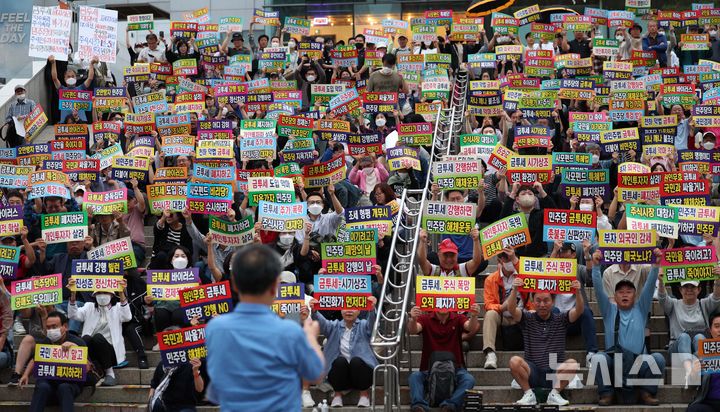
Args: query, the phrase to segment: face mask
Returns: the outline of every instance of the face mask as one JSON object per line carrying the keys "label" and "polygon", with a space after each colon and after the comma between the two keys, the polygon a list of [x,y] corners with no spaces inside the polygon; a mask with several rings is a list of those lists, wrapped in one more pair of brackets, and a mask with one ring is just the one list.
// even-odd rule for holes
{"label": "face mask", "polygon": [[367,167],[363,169],[363,173],[364,173],[369,176],[370,175],[374,173],[374,168],[372,167]]}
{"label": "face mask", "polygon": [[288,45],[290,48],[294,48],[296,45],[297,44],[293,41],[289,41],[288,44]]}
{"label": "face mask", "polygon": [[316,80],[316,76],[312,75],[307,75],[306,78],[307,81],[310,82],[314,82]]}
{"label": "face mask", "polygon": [[148,94],[151,93],[152,89],[149,87],[145,87],[143,90],[144,94]]}
{"label": "face mask", "polygon": [[99,294],[94,297],[96,301],[99,306],[107,306],[110,304],[111,300],[111,296],[107,294]]}
{"label": "face mask", "polygon": [[69,86],[73,86],[75,85],[77,81],[76,78],[70,78],[66,79],[66,84]]}
{"label": "face mask", "polygon": [[382,127],[386,125],[386,119],[382,118],[377,118],[375,122],[378,127]]}
{"label": "face mask", "polygon": [[600,156],[596,154],[593,154],[591,157],[592,164],[597,164],[599,162],[600,158]]}
{"label": "face mask", "polygon": [[232,123],[232,128],[235,129],[238,127],[238,122],[234,121]]}
{"label": "face mask", "polygon": [[24,101],[26,97],[26,94],[19,94],[21,95],[17,95],[17,99],[20,101]]}
{"label": "face mask", "polygon": [[278,246],[286,248],[290,246],[291,245],[294,238],[294,234],[280,234],[278,242]]}
{"label": "face mask", "polygon": [[579,209],[582,211],[591,211],[594,209],[594,205],[589,203],[580,203],[579,205]]}
{"label": "face mask", "polygon": [[78,204],[78,205],[82,205],[83,201],[83,196],[76,196],[75,199]]}
{"label": "face mask", "polygon": [[502,265],[503,268],[505,272],[515,273],[515,268],[512,262],[504,262]]}
{"label": "face mask", "polygon": [[364,46],[364,44],[362,43],[355,43],[355,48],[358,49],[362,49]]}
{"label": "face mask", "polygon": [[709,36],[714,38],[715,37],[717,36],[717,31],[715,30],[710,30],[709,32]]}
{"label": "face mask", "polygon": [[624,40],[624,36],[622,35],[616,35],[616,40],[617,40],[621,42]]}
{"label": "face mask", "polygon": [[228,111],[229,110],[225,107],[224,106],[221,112],[223,117],[224,116],[227,115]]}
{"label": "face mask", "polygon": [[530,207],[534,206],[535,202],[535,197],[532,195],[522,195],[524,196],[519,196],[518,200],[518,204],[523,207]]}
{"label": "face mask", "polygon": [[318,204],[314,204],[309,206],[308,207],[308,212],[312,215],[320,215],[322,211],[323,207],[322,205]]}
{"label": "face mask", "polygon": [[179,257],[172,260],[172,264],[173,268],[178,269],[183,269],[187,268],[188,262],[187,258]]}
{"label": "face mask", "polygon": [[271,45],[273,47],[279,47],[279,43],[277,42],[272,42]]}
{"label": "face mask", "polygon": [[56,342],[60,340],[62,336],[62,333],[60,328],[57,328],[53,329],[48,329],[47,332],[47,336],[52,342]]}
{"label": "face mask", "polygon": [[404,179],[408,178],[409,174],[406,172],[398,172],[398,176],[402,179],[404,180]]}
{"label": "face mask", "polygon": [[715,143],[711,142],[705,142],[701,145],[707,150],[713,150],[715,147]]}
{"label": "face mask", "polygon": [[384,67],[380,69],[380,72],[385,75],[388,75],[392,74],[393,70],[393,69],[388,67]]}

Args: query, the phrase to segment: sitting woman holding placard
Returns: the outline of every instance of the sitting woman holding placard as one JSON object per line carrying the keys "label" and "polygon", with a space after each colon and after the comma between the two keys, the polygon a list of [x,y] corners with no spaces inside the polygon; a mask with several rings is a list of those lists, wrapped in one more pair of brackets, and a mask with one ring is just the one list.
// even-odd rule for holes
{"label": "sitting woman holding placard", "polygon": [[76,300],[75,279],[71,278],[68,282],[68,287],[71,291],[68,309],[69,318],[79,321],[84,322],[81,335],[88,347],[88,356],[103,368],[105,376],[102,386],[114,386],[116,382],[113,366],[120,365],[125,362],[125,343],[122,331],[122,323],[130,321],[132,317],[125,293],[126,283],[124,279],[120,280],[119,305],[115,293],[103,290],[97,290],[92,293],[96,304],[86,304],[81,307],[77,307]]}

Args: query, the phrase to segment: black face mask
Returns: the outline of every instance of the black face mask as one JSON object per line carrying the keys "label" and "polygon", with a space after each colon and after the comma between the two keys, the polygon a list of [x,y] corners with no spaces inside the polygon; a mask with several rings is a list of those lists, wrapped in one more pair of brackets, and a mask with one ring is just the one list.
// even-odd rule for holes
{"label": "black face mask", "polygon": [[355,45],[356,49],[360,50],[364,48],[364,44],[362,43],[355,43]]}

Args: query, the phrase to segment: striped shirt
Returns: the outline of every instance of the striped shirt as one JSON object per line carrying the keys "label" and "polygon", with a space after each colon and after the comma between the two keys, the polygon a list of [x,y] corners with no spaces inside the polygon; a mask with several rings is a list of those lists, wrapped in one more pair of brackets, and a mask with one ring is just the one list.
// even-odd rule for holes
{"label": "striped shirt", "polygon": [[34,101],[26,98],[23,102],[17,100],[9,106],[7,114],[5,121],[7,122],[11,121],[13,117],[26,116],[33,110],[36,104]]}
{"label": "striped shirt", "polygon": [[172,229],[173,228],[168,228],[167,238],[166,241],[171,244],[173,244],[180,245],[181,235],[181,231],[177,231]]}
{"label": "striped shirt", "polygon": [[[523,310],[520,324],[523,334],[524,342],[525,360],[532,362],[539,368],[546,368],[557,369],[557,366],[565,360],[566,341],[567,327],[569,323],[568,312],[559,313],[552,313],[550,317],[546,320],[542,320],[537,313]],[[550,363],[550,354],[556,354],[556,360],[555,367],[551,368]]]}

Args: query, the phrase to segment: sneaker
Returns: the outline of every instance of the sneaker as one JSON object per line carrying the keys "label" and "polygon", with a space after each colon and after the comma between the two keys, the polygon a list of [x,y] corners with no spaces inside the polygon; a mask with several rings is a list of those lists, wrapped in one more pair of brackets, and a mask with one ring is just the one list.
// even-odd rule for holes
{"label": "sneaker", "polygon": [[114,377],[109,376],[105,376],[101,386],[107,387],[110,386],[115,386],[116,384],[116,378]]}
{"label": "sneaker", "polygon": [[159,351],[159,344],[157,343],[152,347],[152,351]]}
{"label": "sneaker", "polygon": [[584,386],[581,379],[579,375],[576,374],[573,378],[569,383],[567,387],[569,389],[582,389]]}
{"label": "sneaker", "polygon": [[590,369],[592,358],[595,354],[595,352],[588,352],[586,356],[586,367]]}
{"label": "sneaker", "polygon": [[364,395],[360,397],[358,402],[357,407],[363,408],[366,407],[370,407],[370,400],[368,396],[364,396]]}
{"label": "sneaker", "polygon": [[520,385],[519,384],[514,378],[510,385],[512,389],[521,389]]}
{"label": "sneaker", "polygon": [[562,397],[559,392],[556,391],[558,390],[552,390],[548,396],[546,403],[550,405],[563,406],[568,405],[570,402]]}
{"label": "sneaker", "polygon": [[330,406],[334,408],[337,407],[343,407],[343,403],[342,396],[338,395],[335,395],[333,399]]}
{"label": "sneaker", "polygon": [[7,385],[9,387],[16,387],[19,385],[19,381],[21,377],[21,375],[15,372],[13,372]]}
{"label": "sneaker", "polygon": [[27,332],[23,325],[22,321],[20,317],[16,317],[14,321],[13,326],[13,330],[15,334],[20,335],[25,335]]}
{"label": "sneaker", "polygon": [[127,367],[129,363],[127,362],[129,361],[125,360],[124,361],[113,367],[113,369],[121,369]]}
{"label": "sneaker", "polygon": [[486,355],[486,361],[485,359],[484,369],[496,369],[497,367],[497,357],[495,352],[493,351],[489,351]]}
{"label": "sneaker", "polygon": [[149,369],[147,358],[139,358],[138,363],[138,368],[141,369]]}
{"label": "sneaker", "polygon": [[532,390],[527,390],[524,394],[522,398],[516,402],[515,401],[515,405],[532,406],[537,404],[536,396]]}
{"label": "sneaker", "polygon": [[311,408],[315,405],[311,394],[309,390],[303,390],[302,393],[302,404],[304,408]]}

